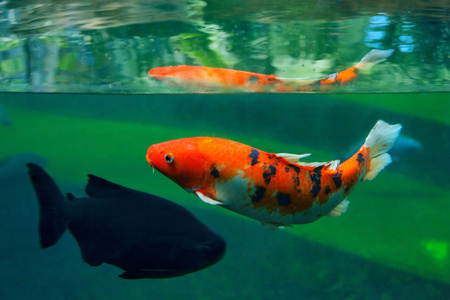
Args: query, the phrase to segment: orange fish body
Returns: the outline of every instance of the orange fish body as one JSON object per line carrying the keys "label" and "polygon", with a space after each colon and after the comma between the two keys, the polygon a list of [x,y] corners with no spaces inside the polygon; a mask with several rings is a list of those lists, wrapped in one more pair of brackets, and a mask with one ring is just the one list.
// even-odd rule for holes
{"label": "orange fish body", "polygon": [[323,78],[312,80],[303,80],[292,78],[286,78],[263,74],[230,69],[196,66],[188,66],[184,65],[165,67],[152,68],[148,73],[151,77],[161,81],[166,81],[172,84],[188,89],[197,88],[214,91],[220,90],[231,91],[268,92],[306,92],[325,91],[333,86],[337,86],[345,84],[354,80],[363,69],[367,69],[376,64],[385,60],[392,54],[393,50],[372,50],[357,64],[343,71],[335,73]]}
{"label": "orange fish body", "polygon": [[153,68],[148,73],[150,76],[161,81],[165,81],[188,89],[194,87],[206,89],[233,90],[237,90],[242,89],[253,92],[261,92],[273,90],[282,90],[285,86],[282,81],[278,80],[276,76],[230,69],[196,66],[178,65],[180,66]]}
{"label": "orange fish body", "polygon": [[266,152],[241,143],[224,139],[208,137],[197,137],[174,140],[150,146],[147,152],[147,159],[150,165],[190,192],[194,192],[204,202],[218,205],[260,221],[271,228],[312,222],[325,215],[337,216],[344,212],[348,204],[346,198],[358,181],[374,178],[391,160],[387,152],[394,142],[400,131],[401,125],[390,125],[380,120],[372,130],[363,146],[350,158],[341,164],[338,160],[324,163],[307,163],[298,161],[308,155],[297,155],[284,153],[276,154]]}

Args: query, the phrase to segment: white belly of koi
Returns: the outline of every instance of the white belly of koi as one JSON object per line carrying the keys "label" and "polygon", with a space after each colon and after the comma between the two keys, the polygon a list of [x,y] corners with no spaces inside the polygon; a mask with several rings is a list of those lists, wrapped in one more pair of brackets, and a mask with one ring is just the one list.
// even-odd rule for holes
{"label": "white belly of koi", "polygon": [[[269,227],[288,226],[292,224],[303,224],[313,222],[322,216],[326,215],[344,200],[344,193],[342,190],[336,192],[331,195],[326,203],[320,205],[317,200],[313,203],[312,207],[304,211],[295,212],[291,214],[282,215],[278,209],[269,211],[263,208],[255,208],[252,203],[252,197],[256,192],[255,184],[248,179],[243,177],[242,173],[225,182],[220,182],[215,185],[216,194],[215,198],[223,203],[223,207],[238,213],[249,217],[259,221]],[[275,190],[272,195],[276,197],[277,191]]]}

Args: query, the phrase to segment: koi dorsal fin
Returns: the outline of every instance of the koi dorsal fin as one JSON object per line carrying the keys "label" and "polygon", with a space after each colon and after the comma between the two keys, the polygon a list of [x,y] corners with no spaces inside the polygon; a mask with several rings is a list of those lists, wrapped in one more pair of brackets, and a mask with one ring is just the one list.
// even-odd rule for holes
{"label": "koi dorsal fin", "polygon": [[329,164],[328,169],[331,170],[336,171],[338,166],[340,165],[340,160],[335,160],[331,161],[327,164]]}
{"label": "koi dorsal fin", "polygon": [[300,162],[300,159],[311,155],[310,153],[302,154],[301,155],[286,153],[277,153],[276,156],[284,159],[290,163],[295,165],[302,166],[313,167],[328,166],[328,169],[331,170],[335,171],[340,164],[340,160],[335,160],[328,162]]}
{"label": "koi dorsal fin", "polygon": [[280,153],[276,154],[277,157],[282,158],[289,162],[290,163],[295,164],[299,163],[301,158],[307,157],[311,155],[310,153],[303,154],[297,155],[298,154],[283,153]]}
{"label": "koi dorsal fin", "polygon": [[312,167],[314,168],[322,166],[327,166],[329,170],[331,170],[335,171],[340,164],[340,160],[332,160],[334,161],[326,162],[298,162],[297,165],[301,166]]}
{"label": "koi dorsal fin", "polygon": [[317,167],[324,166],[330,163],[328,162],[299,162],[296,164],[300,166],[311,167],[315,167],[313,168]]}

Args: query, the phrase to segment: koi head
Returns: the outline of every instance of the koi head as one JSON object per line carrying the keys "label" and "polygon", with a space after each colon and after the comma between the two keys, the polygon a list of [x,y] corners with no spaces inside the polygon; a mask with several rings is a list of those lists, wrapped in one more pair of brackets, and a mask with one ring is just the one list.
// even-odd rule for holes
{"label": "koi head", "polygon": [[157,68],[153,68],[148,71],[149,76],[153,78],[158,80],[163,81],[167,78],[166,77],[172,73],[173,73],[173,68],[175,67],[159,67]]}
{"label": "koi head", "polygon": [[163,81],[170,79],[191,79],[192,75],[191,73],[196,71],[197,67],[188,66],[182,65],[178,65],[180,66],[159,67],[150,69],[148,72],[149,76],[153,78],[158,80]]}
{"label": "koi head", "polygon": [[177,65],[179,66],[174,66],[153,68],[148,71],[149,76],[157,80],[166,82],[173,85],[186,89],[192,89],[193,87],[197,87],[206,88],[217,85],[216,79],[211,78],[211,70],[221,70],[219,69],[204,67],[195,66]]}
{"label": "koi head", "polygon": [[185,189],[192,191],[199,189],[206,183],[207,173],[205,157],[199,152],[195,138],[185,138],[152,145],[148,149],[146,158],[150,165]]}

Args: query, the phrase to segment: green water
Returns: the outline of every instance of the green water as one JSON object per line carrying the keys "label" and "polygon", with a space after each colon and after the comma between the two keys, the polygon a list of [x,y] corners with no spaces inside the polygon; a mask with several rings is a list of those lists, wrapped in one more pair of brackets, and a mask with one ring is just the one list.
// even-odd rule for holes
{"label": "green water", "polygon": [[[28,1],[10,0],[0,4],[0,299],[396,299],[450,299],[450,233],[448,222],[450,199],[448,154],[450,150],[449,1],[292,1],[272,2],[252,1],[138,1],[114,2],[103,0]],[[326,161],[344,157],[364,139],[374,124],[381,119],[392,124],[403,124],[402,134],[414,140],[420,146],[398,152],[393,162],[372,181],[359,183],[348,199],[351,203],[346,213],[337,218],[325,217],[315,222],[275,231],[267,230],[257,221],[205,203],[150,167],[145,158],[147,148],[152,144],[183,137],[210,136],[231,139],[273,153],[313,153],[305,161]],[[227,241],[227,252],[220,262],[204,270],[177,278],[127,281],[117,277],[122,271],[110,265],[91,267],[83,261],[74,238],[67,232],[56,245],[44,250],[39,247],[37,202],[26,175],[25,162],[41,162],[64,191],[83,197],[88,174],[94,174],[125,186],[161,196],[183,205]],[[218,90],[210,94],[197,87],[188,89],[151,79],[147,74],[150,68],[184,64],[235,69],[287,77],[319,78],[355,65],[370,49],[394,49],[394,55],[361,75],[347,86],[336,87],[326,94],[251,94],[244,90],[239,93]]]}
{"label": "green water", "polygon": [[[202,271],[179,278],[154,281],[125,282],[118,279],[118,269],[108,266],[93,268],[82,262],[78,249],[72,237],[66,234],[61,242],[47,250],[39,249],[37,233],[37,207],[24,173],[16,178],[15,185],[8,186],[0,227],[6,242],[2,243],[3,263],[2,281],[9,283],[1,288],[5,299],[26,297],[20,286],[54,299],[81,299],[85,296],[118,299],[126,297],[176,299],[184,295],[192,299],[228,299],[234,297],[248,297],[252,299],[296,298],[300,290],[306,299],[354,297],[364,299],[395,298],[406,299],[417,295],[442,300],[450,293],[448,215],[450,207],[446,156],[449,150],[448,138],[450,131],[447,124],[423,112],[400,112],[393,106],[372,105],[372,95],[360,95],[357,103],[353,96],[291,95],[243,95],[223,96],[218,95],[150,96],[27,94],[1,94],[0,102],[11,115],[13,125],[0,127],[0,134],[7,143],[0,150],[0,158],[26,152],[36,153],[47,158],[47,169],[66,190],[81,196],[88,172],[133,188],[160,195],[187,207],[228,241],[228,250],[224,259],[216,265]],[[217,207],[210,206],[178,187],[158,172],[153,173],[145,158],[148,145],[171,139],[190,136],[214,136],[232,139],[272,152],[312,153],[311,161],[331,160],[364,137],[377,119],[402,123],[405,133],[420,141],[423,147],[421,152],[394,162],[373,181],[361,183],[349,198],[351,202],[348,211],[340,218],[324,218],[312,223],[273,232],[265,229],[258,222]],[[421,98],[406,94],[379,95],[386,102],[398,103],[409,97],[411,106],[426,106],[426,100],[445,103],[449,94],[423,94]],[[441,110],[450,109],[443,104]]]}

